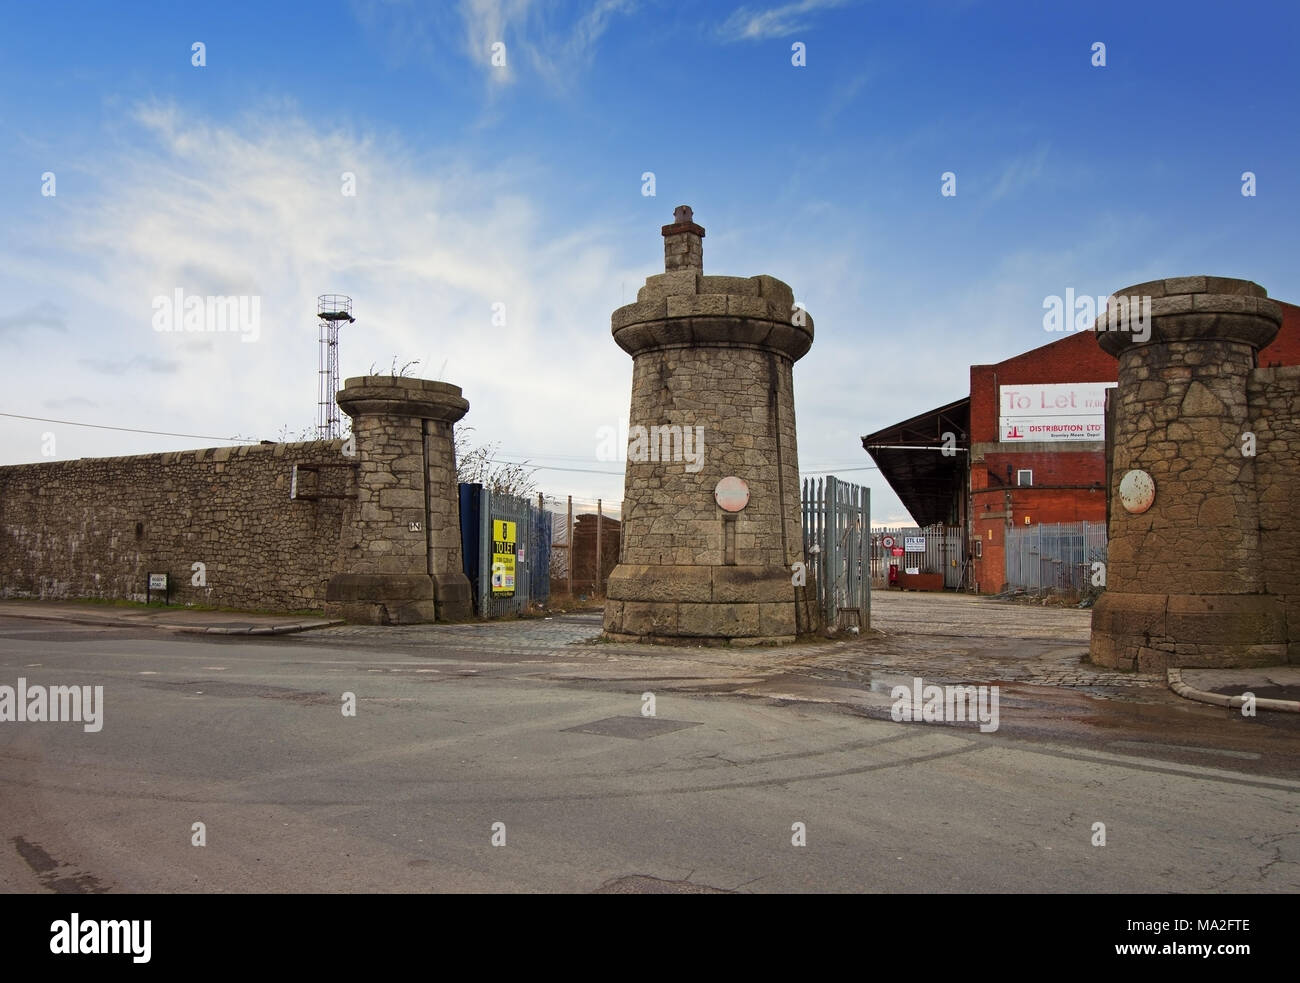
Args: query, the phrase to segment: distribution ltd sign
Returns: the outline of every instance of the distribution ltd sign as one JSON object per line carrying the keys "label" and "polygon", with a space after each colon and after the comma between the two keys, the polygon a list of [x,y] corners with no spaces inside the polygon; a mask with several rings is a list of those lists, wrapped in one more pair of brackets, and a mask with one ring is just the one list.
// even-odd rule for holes
{"label": "distribution ltd sign", "polygon": [[1105,391],[1116,386],[1114,382],[1094,383],[1000,386],[1000,441],[1008,442],[1104,440],[1104,419]]}

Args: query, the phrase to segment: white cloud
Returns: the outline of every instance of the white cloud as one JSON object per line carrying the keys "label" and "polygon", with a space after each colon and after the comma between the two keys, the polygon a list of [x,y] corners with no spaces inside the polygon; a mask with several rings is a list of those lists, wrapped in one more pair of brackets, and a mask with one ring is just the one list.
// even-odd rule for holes
{"label": "white cloud", "polygon": [[799,0],[793,3],[766,9],[746,7],[737,8],[718,30],[726,41],[755,41],[789,36],[795,32],[808,29],[811,23],[810,15],[821,10],[844,6],[849,0]]}
{"label": "white cloud", "polygon": [[820,120],[822,126],[829,126],[839,114],[853,102],[864,87],[884,73],[879,65],[857,72],[852,78],[835,85],[828,94]]}
{"label": "white cloud", "polygon": [[30,329],[41,329],[58,332],[65,332],[68,328],[66,313],[62,308],[50,302],[46,301],[31,306],[17,312],[0,316],[0,335],[9,332],[19,332]]}
{"label": "white cloud", "polygon": [[[100,404],[93,422],[199,434],[275,437],[285,424],[294,432],[314,422],[317,360],[316,294],[350,293],[358,322],[341,328],[341,365],[344,378],[420,358],[417,373],[463,386],[478,439],[541,452],[595,456],[595,429],[627,410],[631,360],[609,338],[609,312],[619,304],[619,284],[638,282],[641,276],[617,265],[613,233],[596,222],[549,215],[534,189],[545,186],[529,160],[418,160],[399,142],[314,127],[292,113],[261,114],[227,126],[171,105],[153,103],[122,123],[115,145],[129,148],[85,162],[102,191],[78,204],[75,221],[41,226],[46,248],[29,256],[12,249],[4,259],[10,274],[40,287],[68,308],[69,336],[59,345],[76,354],[56,372],[19,380],[10,396],[17,407],[78,397]],[[179,288],[189,295],[247,295],[261,297],[261,337],[249,344],[232,334],[159,333],[152,328],[152,299]],[[59,439],[60,456],[127,454],[204,443],[71,430]],[[35,367],[62,360],[49,332],[15,331],[10,353]],[[38,460],[39,445],[30,433],[10,427],[0,432],[0,459]],[[340,174],[347,169],[357,176],[357,197],[344,197]],[[492,326],[492,304],[505,303],[506,326]],[[17,230],[11,242],[29,241],[39,230]],[[579,492],[581,475],[566,484]]]}
{"label": "white cloud", "polygon": [[591,61],[595,54],[597,42],[609,26],[615,14],[632,12],[634,5],[626,0],[598,0],[574,23],[566,27],[552,28],[543,21],[537,24],[540,41],[534,42],[526,37],[520,40],[535,71],[556,91],[572,90],[580,73]]}
{"label": "white cloud", "polygon": [[996,201],[1015,191],[1021,191],[1041,177],[1045,171],[1049,148],[1041,145],[1034,153],[1014,158],[1005,165],[996,185],[990,193],[989,200]]}
{"label": "white cloud", "polygon": [[[516,80],[513,61],[509,56],[510,45],[515,44],[522,24],[529,12],[532,0],[462,0],[460,7],[464,37],[465,52],[472,61],[487,70],[488,77],[493,83],[507,84]],[[497,43],[507,44],[504,68],[491,65],[492,46]],[[511,28],[512,37],[507,38],[507,25]]]}
{"label": "white cloud", "polygon": [[[481,70],[491,95],[526,77],[525,68],[557,93],[572,90],[598,51],[598,43],[617,14],[629,14],[636,9],[632,0],[595,0],[575,14],[559,10],[555,4],[524,0],[462,0],[457,4],[412,2],[408,0],[354,0],[354,10],[359,21],[382,41],[390,60],[401,62],[415,58],[435,69],[441,69],[449,50],[456,50]],[[504,64],[492,64],[496,44],[504,45]]]}

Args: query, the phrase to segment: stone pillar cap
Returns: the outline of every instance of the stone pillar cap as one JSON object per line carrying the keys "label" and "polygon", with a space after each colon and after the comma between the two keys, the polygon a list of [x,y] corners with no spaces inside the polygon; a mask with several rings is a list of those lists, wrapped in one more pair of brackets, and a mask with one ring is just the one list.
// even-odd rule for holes
{"label": "stone pillar cap", "polygon": [[666,225],[661,227],[661,235],[665,237],[676,234],[683,233],[691,233],[703,238],[706,234],[705,228],[692,222],[682,222]]}
{"label": "stone pillar cap", "polygon": [[[1178,341],[1217,340],[1247,344],[1258,350],[1273,341],[1282,320],[1281,306],[1269,298],[1263,287],[1249,280],[1211,276],[1187,276],[1148,281],[1114,291],[1106,311],[1099,315],[1094,323],[1100,348],[1114,356],[1135,345]],[[1117,310],[1113,324],[1111,320],[1112,307]],[[1137,322],[1149,321],[1149,329]]]}
{"label": "stone pillar cap", "polygon": [[694,222],[693,217],[693,209],[688,205],[679,205],[674,210],[674,222],[661,227],[661,234],[665,237],[682,233],[691,233],[701,238],[705,237],[705,229]]}
{"label": "stone pillar cap", "polygon": [[407,377],[394,377],[388,374],[348,378],[336,398],[338,406],[353,419],[362,414],[377,414],[412,417],[453,422],[462,418],[469,409],[469,402],[462,397],[460,387],[448,383]]}
{"label": "stone pillar cap", "polygon": [[671,347],[718,347],[737,346],[769,349],[798,361],[810,349],[814,335],[813,317],[801,308],[795,309],[793,292],[788,285],[772,276],[739,277],[703,275],[689,269],[648,277],[636,303],[617,308],[611,315],[612,336],[618,345],[633,356],[647,350]]}

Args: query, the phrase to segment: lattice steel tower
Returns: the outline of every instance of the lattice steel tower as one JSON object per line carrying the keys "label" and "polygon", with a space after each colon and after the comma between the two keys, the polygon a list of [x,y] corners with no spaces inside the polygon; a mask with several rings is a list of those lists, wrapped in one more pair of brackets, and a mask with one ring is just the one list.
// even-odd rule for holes
{"label": "lattice steel tower", "polygon": [[340,386],[338,358],[338,334],[340,322],[354,323],[355,319],[352,315],[352,301],[348,295],[318,295],[319,344],[318,401],[317,423],[318,439],[330,439],[342,437],[340,412],[336,402],[336,396]]}

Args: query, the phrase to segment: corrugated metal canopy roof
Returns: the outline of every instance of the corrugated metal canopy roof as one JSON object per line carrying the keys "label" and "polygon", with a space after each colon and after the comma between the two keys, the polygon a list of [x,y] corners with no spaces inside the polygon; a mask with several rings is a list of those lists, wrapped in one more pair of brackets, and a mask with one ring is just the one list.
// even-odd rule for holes
{"label": "corrugated metal canopy roof", "polygon": [[[863,447],[879,467],[884,477],[919,526],[949,522],[955,500],[964,495],[969,443],[970,398],[966,397],[862,437]],[[944,433],[953,433],[959,452],[950,456],[940,453],[945,444]]]}

